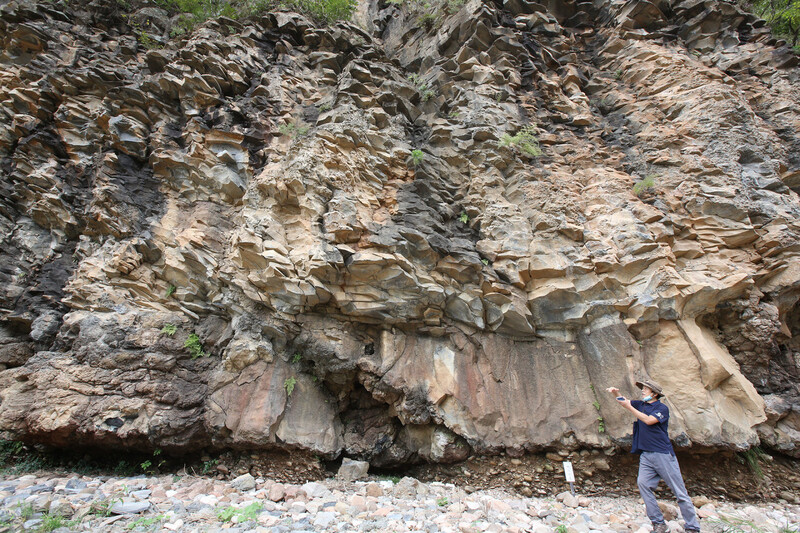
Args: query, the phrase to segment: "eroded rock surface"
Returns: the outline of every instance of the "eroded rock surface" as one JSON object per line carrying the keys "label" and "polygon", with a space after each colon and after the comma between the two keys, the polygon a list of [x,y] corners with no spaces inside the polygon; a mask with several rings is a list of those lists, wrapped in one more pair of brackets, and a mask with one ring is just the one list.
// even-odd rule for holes
{"label": "eroded rock surface", "polygon": [[[0,191],[0,427],[7,436],[58,445],[80,444],[183,451],[208,447],[254,448],[299,447],[330,457],[345,455],[382,467],[417,461],[458,461],[474,453],[625,445],[631,422],[601,390],[614,384],[633,397],[635,380],[647,375],[663,383],[673,414],[672,435],[678,446],[745,448],[757,444],[800,457],[800,306],[800,156],[800,82],[796,58],[772,39],[763,23],[723,0],[468,3],[425,26],[412,4],[374,2],[362,5],[355,22],[323,28],[294,13],[275,12],[249,21],[215,20],[180,38],[169,39],[171,20],[158,10],[135,12],[128,23],[114,9],[84,2],[61,4],[16,0],[0,2]],[[129,26],[141,18],[161,47],[146,49]]]}

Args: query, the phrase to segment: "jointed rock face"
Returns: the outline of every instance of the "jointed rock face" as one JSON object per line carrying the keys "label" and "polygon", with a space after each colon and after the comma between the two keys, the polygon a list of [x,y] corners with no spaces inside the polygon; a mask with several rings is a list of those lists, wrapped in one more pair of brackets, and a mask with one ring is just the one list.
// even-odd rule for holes
{"label": "jointed rock face", "polygon": [[135,12],[128,27],[108,2],[56,4],[46,1],[2,0],[0,4],[0,318],[0,428],[6,436],[51,444],[188,450],[206,447],[254,448],[293,447],[368,460],[374,465],[460,460],[472,453],[625,445],[631,420],[602,389],[612,385],[637,398],[633,381],[647,375],[663,384],[672,411],[671,432],[677,445],[701,448],[762,446],[800,457],[800,239],[800,78],[795,57],[772,41],[762,23],[725,0],[470,2],[422,26],[412,4],[364,3],[352,23],[319,28],[298,14],[274,13],[244,23],[221,18],[157,49],[144,48],[131,29],[138,18],[167,37],[171,22],[159,9]]}

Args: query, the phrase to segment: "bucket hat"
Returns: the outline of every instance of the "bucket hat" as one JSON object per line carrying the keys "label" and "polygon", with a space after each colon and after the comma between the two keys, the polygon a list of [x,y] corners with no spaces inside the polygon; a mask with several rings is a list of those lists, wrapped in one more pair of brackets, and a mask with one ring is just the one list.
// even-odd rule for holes
{"label": "bucket hat", "polygon": [[661,386],[656,382],[648,379],[649,380],[638,381],[634,384],[641,389],[644,387],[648,387],[654,393],[659,397],[663,396],[663,390]]}

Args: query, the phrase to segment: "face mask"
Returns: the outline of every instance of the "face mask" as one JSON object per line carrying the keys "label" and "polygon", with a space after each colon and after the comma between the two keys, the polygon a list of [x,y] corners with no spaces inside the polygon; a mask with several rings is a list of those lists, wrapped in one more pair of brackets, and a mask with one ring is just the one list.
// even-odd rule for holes
{"label": "face mask", "polygon": [[650,395],[649,395],[643,399],[644,402],[648,402],[652,400],[654,398]]}

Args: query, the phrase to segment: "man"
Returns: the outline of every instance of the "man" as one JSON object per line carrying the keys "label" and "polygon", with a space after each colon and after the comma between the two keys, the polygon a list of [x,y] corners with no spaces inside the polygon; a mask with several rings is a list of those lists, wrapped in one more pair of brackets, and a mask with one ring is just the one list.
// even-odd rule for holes
{"label": "man", "polygon": [[669,528],[666,524],[653,492],[660,479],[664,480],[676,497],[682,515],[685,521],[685,529],[687,533],[698,533],[700,529],[694,506],[687,493],[677,460],[668,433],[669,408],[658,400],[663,396],[663,388],[651,379],[635,383],[642,391],[642,400],[629,400],[619,395],[619,388],[609,387],[606,391],[615,395],[619,404],[628,410],[637,418],[633,427],[632,453],[640,454],[638,478],[638,487],[645,504],[646,513],[653,525],[653,533],[669,533]]}

